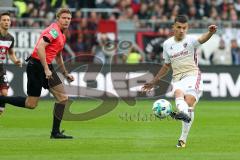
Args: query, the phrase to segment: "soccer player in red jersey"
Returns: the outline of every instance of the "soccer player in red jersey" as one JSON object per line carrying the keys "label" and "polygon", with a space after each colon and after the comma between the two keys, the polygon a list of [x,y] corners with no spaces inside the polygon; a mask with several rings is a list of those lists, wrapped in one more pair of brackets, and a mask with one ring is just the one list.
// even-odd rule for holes
{"label": "soccer player in red jersey", "polygon": [[[7,54],[8,55],[12,62],[16,65],[21,67],[22,65],[21,61],[18,59],[17,59],[13,48],[14,44],[14,38],[8,31],[10,27],[11,23],[10,17],[10,13],[8,12],[4,12],[0,14],[0,95],[5,96],[9,95],[8,94],[8,91],[9,85],[5,69],[3,63],[6,58]],[[4,105],[2,106],[0,106],[0,113],[1,115],[4,110]]]}
{"label": "soccer player in red jersey", "polygon": [[68,101],[68,97],[65,92],[63,84],[54,69],[51,63],[55,59],[57,64],[60,68],[62,73],[69,81],[73,81],[74,77],[68,73],[65,67],[62,56],[62,50],[64,46],[66,39],[64,33],[69,27],[72,16],[71,11],[67,8],[60,8],[56,14],[57,22],[53,23],[42,32],[35,47],[31,56],[27,59],[28,63],[26,68],[28,80],[27,87],[27,97],[6,97],[0,96],[0,106],[5,103],[8,103],[20,107],[32,109],[36,108],[41,92],[42,87],[49,90],[57,100],[54,107],[54,113],[52,130],[50,138],[57,139],[70,139],[74,137],[68,136],[63,134],[63,132],[60,132],[60,126],[64,111],[66,105]]}

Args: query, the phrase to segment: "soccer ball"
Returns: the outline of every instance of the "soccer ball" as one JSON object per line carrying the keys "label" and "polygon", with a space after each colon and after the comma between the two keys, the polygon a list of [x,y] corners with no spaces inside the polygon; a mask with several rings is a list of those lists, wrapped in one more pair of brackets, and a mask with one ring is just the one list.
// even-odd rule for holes
{"label": "soccer ball", "polygon": [[152,110],[153,110],[154,115],[158,117],[159,118],[164,118],[168,116],[169,116],[172,111],[172,106],[170,102],[164,99],[158,99],[160,100],[156,100],[153,104]]}

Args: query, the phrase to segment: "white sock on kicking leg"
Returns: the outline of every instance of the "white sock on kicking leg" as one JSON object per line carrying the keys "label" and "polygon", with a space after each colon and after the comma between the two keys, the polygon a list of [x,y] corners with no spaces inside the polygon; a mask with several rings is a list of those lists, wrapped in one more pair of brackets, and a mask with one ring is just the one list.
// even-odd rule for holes
{"label": "white sock on kicking leg", "polygon": [[188,112],[189,117],[190,115],[191,121],[189,123],[183,122],[182,123],[182,131],[181,135],[179,139],[180,140],[184,141],[186,143],[189,132],[192,124],[194,120],[194,111],[192,107],[189,107]]}

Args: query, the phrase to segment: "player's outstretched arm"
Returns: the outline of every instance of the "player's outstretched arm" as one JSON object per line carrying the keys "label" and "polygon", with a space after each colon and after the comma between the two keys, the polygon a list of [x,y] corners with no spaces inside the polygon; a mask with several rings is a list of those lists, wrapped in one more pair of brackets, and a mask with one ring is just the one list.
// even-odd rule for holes
{"label": "player's outstretched arm", "polygon": [[170,62],[169,64],[164,64],[159,71],[152,81],[151,81],[148,83],[144,84],[144,86],[142,88],[142,92],[148,92],[159,82],[161,78],[165,76],[168,72],[171,66]]}
{"label": "player's outstretched arm", "polygon": [[210,25],[208,28],[208,32],[204,33],[203,35],[198,38],[199,43],[202,44],[209,40],[213,34],[217,31],[217,26],[215,25]]}

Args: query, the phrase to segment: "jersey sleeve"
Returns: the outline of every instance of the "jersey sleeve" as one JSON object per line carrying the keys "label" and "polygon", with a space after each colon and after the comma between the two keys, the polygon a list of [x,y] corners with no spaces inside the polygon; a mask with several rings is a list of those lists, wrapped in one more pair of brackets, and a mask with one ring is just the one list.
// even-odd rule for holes
{"label": "jersey sleeve", "polygon": [[197,48],[201,45],[197,38],[195,38],[191,37],[190,40],[194,48]]}
{"label": "jersey sleeve", "polygon": [[43,35],[43,37],[45,37],[51,42],[57,38],[59,34],[58,35],[58,31],[54,28],[49,29],[51,30],[46,31]]}
{"label": "jersey sleeve", "polygon": [[13,37],[11,37],[11,40],[12,42],[9,48],[12,49],[14,46],[15,41]]}
{"label": "jersey sleeve", "polygon": [[166,47],[164,43],[163,45],[163,58],[165,63],[167,64],[171,63],[170,60],[169,56],[166,51]]}

